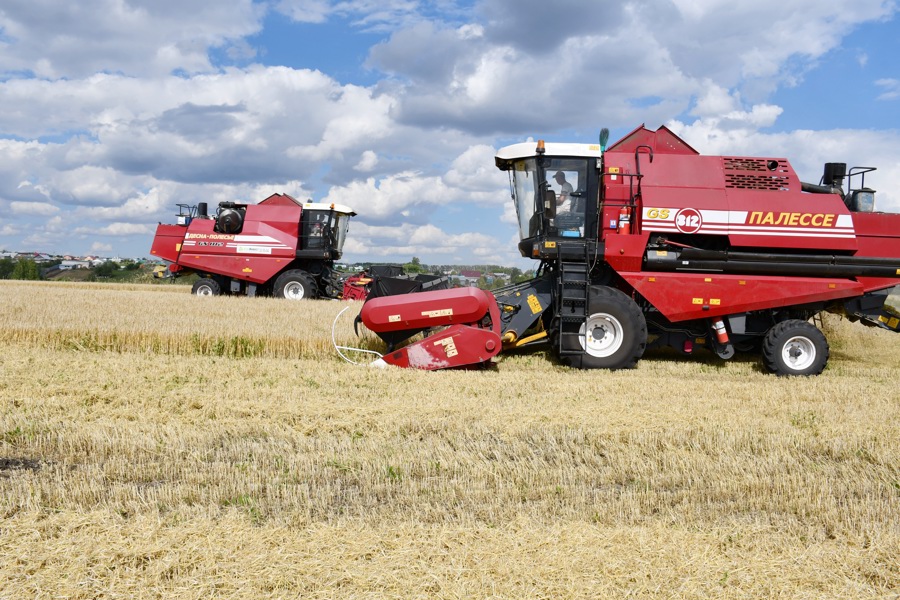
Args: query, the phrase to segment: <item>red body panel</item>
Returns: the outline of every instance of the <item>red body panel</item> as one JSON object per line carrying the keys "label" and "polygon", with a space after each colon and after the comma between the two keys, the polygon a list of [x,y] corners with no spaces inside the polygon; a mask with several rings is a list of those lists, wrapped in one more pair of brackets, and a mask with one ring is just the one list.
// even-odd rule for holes
{"label": "red body panel", "polygon": [[299,220],[303,209],[298,206],[276,206],[262,207],[255,205],[248,206],[241,234],[222,234],[214,231],[214,221],[210,219],[194,219],[187,229],[181,251],[177,261],[180,266],[201,271],[207,271],[259,283],[265,283],[285,267],[295,257]]}
{"label": "red body panel", "polygon": [[[747,252],[889,258],[900,257],[900,214],[851,212],[839,194],[802,192],[801,181],[785,158],[701,156],[664,127],[654,132],[640,127],[608,150],[604,159],[601,230],[607,264],[672,322],[853,297],[897,285],[899,279],[884,277],[827,277],[778,275],[778,263],[773,263],[771,275],[734,275],[644,271],[644,257],[651,235],[657,234],[690,246],[694,235],[705,237],[704,248],[712,236],[722,236],[722,248]],[[634,201],[630,235],[615,232],[620,208]]]}
{"label": "red body panel", "polygon": [[360,275],[354,275],[349,277],[345,280],[341,299],[351,301],[364,301],[368,293],[366,286],[372,281],[371,277]]}
{"label": "red body panel", "polygon": [[259,202],[258,205],[277,206],[296,206],[301,203],[289,195],[276,193]]}
{"label": "red body panel", "polygon": [[611,146],[608,150],[610,152],[614,151],[633,154],[640,146],[648,146],[656,153],[666,152],[672,154],[684,154],[695,155],[699,153],[665,126],[661,126],[655,131],[649,130],[642,124]]}
{"label": "red body panel", "polygon": [[857,296],[863,293],[863,285],[853,280],[804,277],[683,273],[619,272],[621,276],[669,320],[673,322],[712,317]]}
{"label": "red body panel", "polygon": [[433,370],[484,364],[498,354],[502,347],[500,337],[495,331],[464,325],[453,325],[438,333],[384,356],[383,360],[389,364],[402,367]]}
{"label": "red body panel", "polygon": [[[838,194],[808,194],[801,191],[801,182],[787,160],[782,158],[742,158],[656,153],[651,164],[648,154],[640,154],[641,192],[633,222],[634,232],[656,232],[674,235],[704,235],[727,236],[732,247],[764,247],[773,249],[855,251],[857,247],[853,217]],[[606,200],[614,205],[629,199],[631,189],[637,187],[637,179],[628,176],[636,173],[635,154],[608,152],[606,156]],[[604,212],[604,226],[611,217]],[[777,166],[770,170],[769,163]]]}
{"label": "red body panel", "polygon": [[261,284],[268,281],[282,270],[295,258],[299,239],[299,225],[303,209],[298,203],[288,196],[275,194],[257,205],[247,205],[241,233],[229,234],[216,232],[214,218],[194,218],[188,226],[159,224],[151,250],[152,254],[186,269],[213,273]]}
{"label": "red body panel", "polygon": [[159,224],[151,248],[151,254],[169,262],[176,262],[182,245],[187,228],[183,226],[177,225]]}
{"label": "red body panel", "polygon": [[[853,219],[856,229],[859,249],[855,256],[892,257],[900,257],[900,214],[886,213],[853,213]],[[863,284],[865,292],[888,288],[898,284],[898,279],[861,277],[857,279]],[[900,277],[900,269],[896,274]]]}
{"label": "red body panel", "polygon": [[635,272],[641,270],[648,239],[650,233],[638,234],[620,234],[611,232],[607,235],[605,245],[605,260],[616,272]]}

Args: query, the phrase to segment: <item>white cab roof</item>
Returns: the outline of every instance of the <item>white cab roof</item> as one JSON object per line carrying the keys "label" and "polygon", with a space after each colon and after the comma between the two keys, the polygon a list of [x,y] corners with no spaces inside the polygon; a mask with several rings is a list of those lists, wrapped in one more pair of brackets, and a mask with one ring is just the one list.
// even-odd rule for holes
{"label": "white cab roof", "polygon": [[[577,157],[598,158],[602,156],[600,144],[567,143],[545,142],[545,156],[564,156]],[[524,142],[500,148],[495,157],[497,163],[505,163],[519,159],[537,156],[537,142]]]}
{"label": "white cab roof", "polygon": [[354,216],[357,214],[351,208],[345,205],[328,203],[306,202],[302,204],[303,209],[308,210],[326,210],[324,211],[334,210],[335,212]]}

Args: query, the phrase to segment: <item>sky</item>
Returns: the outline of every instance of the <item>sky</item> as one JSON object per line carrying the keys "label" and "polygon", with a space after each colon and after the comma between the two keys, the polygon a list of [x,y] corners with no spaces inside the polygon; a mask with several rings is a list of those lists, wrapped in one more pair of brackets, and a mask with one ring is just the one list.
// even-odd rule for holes
{"label": "sky", "polygon": [[157,222],[173,223],[178,204],[230,201],[255,203],[273,193],[351,206],[356,212],[344,250],[344,262],[408,262],[414,256],[426,264],[531,266],[518,255],[516,223],[507,174],[495,169],[493,155],[502,146],[531,139],[594,143],[602,126],[610,129],[613,141],[642,124],[652,129],[665,124],[701,153],[788,157],[803,181],[818,182],[825,161],[879,168],[865,178],[881,211],[900,212],[900,25],[896,0],[792,0],[624,0],[78,0],[4,0],[0,5],[0,250],[147,257]]}

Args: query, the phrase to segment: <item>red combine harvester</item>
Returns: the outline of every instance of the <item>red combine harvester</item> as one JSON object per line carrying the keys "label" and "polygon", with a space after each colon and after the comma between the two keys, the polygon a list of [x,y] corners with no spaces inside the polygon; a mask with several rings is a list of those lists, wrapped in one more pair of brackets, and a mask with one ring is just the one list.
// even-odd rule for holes
{"label": "red combine harvester", "polygon": [[[900,215],[874,212],[874,191],[865,187],[865,175],[875,169],[827,162],[820,184],[802,183],[786,158],[771,157],[702,156],[664,126],[653,132],[641,126],[605,150],[607,131],[601,132],[601,144],[523,143],[500,149],[495,158],[497,168],[508,172],[519,225],[521,254],[540,261],[537,278],[493,292],[448,290],[375,298],[364,304],[359,318],[389,344],[383,363],[427,369],[480,365],[503,350],[547,342],[562,362],[575,368],[632,368],[649,347],[670,346],[688,355],[703,347],[728,360],[737,352],[760,352],[766,369],[780,375],[814,375],[823,371],[830,353],[824,334],[809,320],[824,311],[897,332],[900,328],[900,315],[884,303],[900,278]],[[394,347],[421,332],[430,332],[446,328],[395,351]]]}
{"label": "red combine harvester", "polygon": [[196,207],[180,204],[177,225],[159,224],[151,249],[152,254],[169,262],[166,276],[177,276],[196,272],[201,275],[191,291],[198,295],[245,294],[249,296],[268,295],[290,299],[325,297],[338,298],[343,288],[343,283],[333,270],[333,263],[340,258],[348,229],[350,217],[357,214],[347,207],[333,204],[301,203],[288,195],[275,194],[255,205],[226,202],[220,203],[216,215],[208,215],[206,203],[199,203]]}

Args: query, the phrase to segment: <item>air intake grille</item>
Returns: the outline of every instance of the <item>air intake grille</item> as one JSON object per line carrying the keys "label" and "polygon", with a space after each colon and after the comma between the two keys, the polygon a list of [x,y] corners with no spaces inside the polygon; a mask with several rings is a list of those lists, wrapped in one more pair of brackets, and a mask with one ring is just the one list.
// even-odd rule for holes
{"label": "air intake grille", "polygon": [[747,158],[724,158],[725,182],[726,188],[766,191],[789,191],[788,167],[785,161]]}

